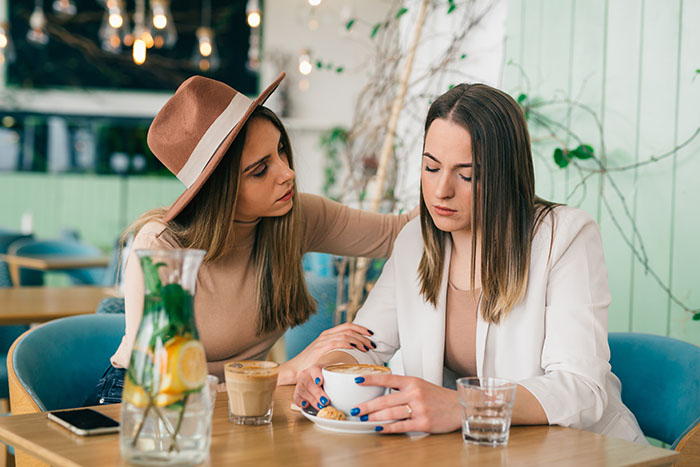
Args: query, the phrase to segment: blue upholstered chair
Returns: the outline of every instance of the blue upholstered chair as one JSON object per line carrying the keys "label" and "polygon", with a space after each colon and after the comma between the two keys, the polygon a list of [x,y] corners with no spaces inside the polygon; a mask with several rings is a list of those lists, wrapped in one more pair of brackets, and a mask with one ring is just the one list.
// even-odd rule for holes
{"label": "blue upholstered chair", "polygon": [[609,333],[612,372],[622,381],[622,399],[626,406],[634,413],[644,434],[667,444],[673,449],[681,451],[683,462],[687,461],[689,453],[694,450],[696,456],[690,465],[700,465],[700,382],[700,347],[669,337],[638,333]]}
{"label": "blue upholstered chair", "polygon": [[118,347],[124,333],[124,314],[91,314],[70,317],[51,321],[28,331],[12,345],[8,357],[8,367],[10,383],[10,400],[13,414],[61,409],[83,406],[86,399],[93,391],[97,382],[102,376],[111,356]]}
{"label": "blue upholstered chair", "polygon": [[[62,255],[96,257],[102,256],[102,252],[96,247],[83,242],[71,239],[38,240],[27,239],[14,242],[9,246],[8,253],[19,255]],[[68,276],[74,284],[95,285],[102,285],[104,280],[105,268],[87,268],[85,269],[74,269],[63,271]],[[20,268],[20,285],[43,285],[43,272],[25,268]]]}
{"label": "blue upholstered chair", "polygon": [[285,351],[287,359],[293,358],[311,343],[320,333],[334,325],[333,321],[336,304],[337,288],[337,277],[333,276],[320,276],[312,272],[305,272],[305,278],[308,290],[318,304],[316,313],[306,322],[287,331],[284,336]]}

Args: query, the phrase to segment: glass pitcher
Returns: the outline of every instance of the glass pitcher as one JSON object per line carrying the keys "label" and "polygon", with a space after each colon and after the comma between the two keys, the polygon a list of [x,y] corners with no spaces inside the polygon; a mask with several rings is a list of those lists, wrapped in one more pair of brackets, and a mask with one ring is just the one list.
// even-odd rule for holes
{"label": "glass pitcher", "polygon": [[120,449],[127,462],[144,465],[195,465],[204,460],[208,452],[211,438],[211,418],[209,390],[207,383],[207,367],[204,349],[199,340],[193,310],[197,273],[205,254],[204,250],[177,249],[173,250],[136,250],[142,267],[144,282],[144,310],[124,382],[120,435]]}

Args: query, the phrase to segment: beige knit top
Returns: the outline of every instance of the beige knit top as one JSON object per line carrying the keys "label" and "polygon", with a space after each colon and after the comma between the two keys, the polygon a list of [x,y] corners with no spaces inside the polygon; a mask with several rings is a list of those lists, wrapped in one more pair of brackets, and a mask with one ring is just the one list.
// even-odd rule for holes
{"label": "beige knit top", "polygon": [[[196,325],[206,352],[209,373],[222,377],[224,362],[234,359],[262,359],[286,329],[280,329],[267,334],[257,335],[257,316],[254,260],[252,253],[256,223],[236,223],[236,243],[230,253],[214,261],[203,264],[199,269],[196,287],[194,308]],[[409,219],[409,215],[385,215],[356,210],[324,198],[302,193],[299,198],[303,219],[302,248],[304,252],[313,251],[349,256],[386,257],[390,255],[395,237]],[[143,227],[135,237],[124,275],[126,323],[125,337],[110,362],[116,367],[127,368],[143,310],[143,280],[139,261],[134,252],[137,249],[160,249],[179,248],[178,242],[162,223],[150,222]]]}
{"label": "beige knit top", "polygon": [[448,280],[448,286],[446,304],[445,342],[445,366],[459,377],[472,376],[477,376],[476,361],[476,331],[478,307],[481,288],[477,288],[473,290],[460,290],[452,282]]}

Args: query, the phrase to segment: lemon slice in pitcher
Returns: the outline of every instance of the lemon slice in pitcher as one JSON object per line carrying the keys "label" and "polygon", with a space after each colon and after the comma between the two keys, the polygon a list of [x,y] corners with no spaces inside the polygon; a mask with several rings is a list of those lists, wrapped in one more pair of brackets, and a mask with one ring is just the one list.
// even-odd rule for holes
{"label": "lemon slice in pitcher", "polygon": [[130,403],[134,406],[140,408],[145,407],[148,402],[148,396],[143,388],[133,383],[128,375],[125,375],[122,397],[123,400]]}
{"label": "lemon slice in pitcher", "polygon": [[206,380],[207,370],[205,353],[202,345],[198,340],[175,337],[166,343],[162,356],[164,357],[160,368],[162,372],[161,377],[160,393],[179,394],[185,391],[196,389],[202,386]]}

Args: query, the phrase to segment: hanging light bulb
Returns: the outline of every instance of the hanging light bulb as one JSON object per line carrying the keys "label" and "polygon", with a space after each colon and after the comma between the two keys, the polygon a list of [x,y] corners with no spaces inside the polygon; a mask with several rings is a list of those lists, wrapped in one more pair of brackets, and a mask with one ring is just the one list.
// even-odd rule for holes
{"label": "hanging light bulb", "polygon": [[261,12],[258,0],[248,0],[246,8],[247,19],[248,25],[252,28],[256,28],[260,26],[261,22]]}
{"label": "hanging light bulb", "polygon": [[309,5],[313,7],[320,5],[321,1],[322,0],[308,0]]}
{"label": "hanging light bulb", "polygon": [[133,42],[132,55],[134,62],[138,65],[145,63],[147,54],[146,51],[148,47],[148,39],[150,35],[145,27],[145,0],[136,0],[134,16]]}
{"label": "hanging light bulb", "polygon": [[70,16],[74,16],[77,12],[77,8],[73,0],[54,0],[53,5],[53,9],[57,14],[70,17]]}
{"label": "hanging light bulb", "polygon": [[255,72],[260,68],[260,29],[255,28],[250,30],[248,57],[246,65],[248,69]]}
{"label": "hanging light bulb", "polygon": [[306,49],[301,51],[299,58],[298,65],[299,72],[303,75],[309,75],[312,70],[312,66],[309,51]]}
{"label": "hanging light bulb", "polygon": [[156,48],[164,47],[170,49],[177,43],[177,31],[169,8],[169,4],[168,0],[151,0],[151,17],[148,28],[153,39]]}
{"label": "hanging light bulb", "polygon": [[16,58],[16,54],[13,42],[9,33],[9,24],[6,22],[0,22],[0,64],[9,64],[14,62]]}
{"label": "hanging light bulb", "polygon": [[48,43],[49,39],[46,29],[47,20],[43,10],[43,0],[36,0],[35,8],[29,19],[29,24],[30,28],[27,33],[27,40],[31,43],[38,46],[44,46]]}
{"label": "hanging light bulb", "polygon": [[130,42],[128,39],[131,38],[129,25],[127,16],[123,14],[124,8],[122,0],[107,0],[105,3],[105,13],[99,30],[98,35],[102,49],[111,53],[117,53],[121,51],[121,45],[130,46],[133,42],[133,38]]}
{"label": "hanging light bulb", "polygon": [[138,65],[145,63],[146,57],[146,49],[147,49],[145,41],[141,38],[135,38],[133,45],[133,50],[132,54],[134,62]]}
{"label": "hanging light bulb", "polygon": [[202,26],[197,29],[196,33],[197,41],[192,58],[192,62],[195,67],[204,72],[216,71],[220,65],[220,60],[214,40],[214,32],[210,26],[211,18],[211,0],[202,0],[202,11],[201,15]]}

